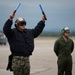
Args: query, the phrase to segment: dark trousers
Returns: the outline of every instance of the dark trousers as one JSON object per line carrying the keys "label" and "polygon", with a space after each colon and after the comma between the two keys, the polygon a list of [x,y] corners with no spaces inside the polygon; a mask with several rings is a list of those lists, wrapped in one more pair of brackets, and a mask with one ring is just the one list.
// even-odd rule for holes
{"label": "dark trousers", "polygon": [[72,75],[72,57],[66,57],[68,58],[64,57],[59,57],[58,60],[58,75]]}

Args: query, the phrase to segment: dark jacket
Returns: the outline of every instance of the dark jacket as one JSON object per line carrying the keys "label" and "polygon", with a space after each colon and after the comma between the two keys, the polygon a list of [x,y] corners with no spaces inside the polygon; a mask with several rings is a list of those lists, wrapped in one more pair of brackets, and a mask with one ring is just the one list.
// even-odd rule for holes
{"label": "dark jacket", "polygon": [[18,56],[28,56],[32,55],[32,53],[34,49],[34,38],[36,38],[42,31],[45,25],[46,24],[42,21],[40,21],[34,29],[25,29],[24,31],[20,31],[16,28],[12,29],[11,27],[12,25],[12,21],[8,19],[5,24],[3,28],[4,33],[6,36],[8,40],[10,47],[10,49],[13,55]]}

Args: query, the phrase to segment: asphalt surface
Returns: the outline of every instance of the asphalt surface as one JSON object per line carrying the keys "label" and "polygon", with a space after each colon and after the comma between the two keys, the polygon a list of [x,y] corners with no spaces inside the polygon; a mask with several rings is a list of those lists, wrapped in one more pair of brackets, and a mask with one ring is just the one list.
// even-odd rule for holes
{"label": "asphalt surface", "polygon": [[[53,48],[55,40],[51,39],[40,39],[36,40],[35,38],[35,48],[32,56],[30,56],[30,60],[31,70],[31,75],[57,75],[57,58],[53,50]],[[13,75],[13,73],[9,71],[6,70],[6,68],[8,60],[8,56],[10,53],[9,45],[7,44],[6,46],[2,45],[1,47],[0,45],[0,75]],[[75,49],[72,54],[73,58],[73,71],[72,69],[73,75],[75,75]],[[75,40],[74,41],[75,43]]]}

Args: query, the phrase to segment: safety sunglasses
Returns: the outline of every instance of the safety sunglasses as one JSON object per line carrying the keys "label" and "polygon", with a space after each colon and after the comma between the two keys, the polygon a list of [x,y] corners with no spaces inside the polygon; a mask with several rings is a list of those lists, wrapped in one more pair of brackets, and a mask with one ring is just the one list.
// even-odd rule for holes
{"label": "safety sunglasses", "polygon": [[17,24],[21,26],[26,25],[26,22],[25,21],[22,21]]}
{"label": "safety sunglasses", "polygon": [[71,34],[69,33],[71,32],[67,31],[64,33]]}

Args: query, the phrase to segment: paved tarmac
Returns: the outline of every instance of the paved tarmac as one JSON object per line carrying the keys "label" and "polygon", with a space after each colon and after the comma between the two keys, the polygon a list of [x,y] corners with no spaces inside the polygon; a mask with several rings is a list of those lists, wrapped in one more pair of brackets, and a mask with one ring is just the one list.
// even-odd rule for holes
{"label": "paved tarmac", "polygon": [[[55,40],[51,39],[46,39],[42,40],[44,39],[40,39],[36,40],[35,38],[35,48],[32,56],[30,56],[31,71],[31,75],[57,75],[57,58],[53,50],[53,48]],[[0,46],[0,75],[13,75],[13,73],[9,71],[6,70],[6,68],[8,60],[8,55],[10,54],[9,45],[7,44],[6,46],[2,45],[4,46]],[[75,75],[75,49],[72,54],[73,58],[73,75]]]}

